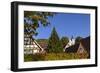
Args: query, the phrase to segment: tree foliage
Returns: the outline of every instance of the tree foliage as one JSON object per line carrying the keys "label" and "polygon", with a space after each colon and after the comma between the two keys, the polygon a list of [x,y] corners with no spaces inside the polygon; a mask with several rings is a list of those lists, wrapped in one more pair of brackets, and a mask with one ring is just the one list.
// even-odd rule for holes
{"label": "tree foliage", "polygon": [[56,53],[63,52],[63,49],[58,35],[55,28],[53,28],[51,35],[48,42],[48,52],[52,53],[52,52]]}
{"label": "tree foliage", "polygon": [[61,39],[61,43],[63,48],[67,45],[69,41],[68,37],[62,37]]}
{"label": "tree foliage", "polygon": [[76,37],[75,41],[76,45],[78,43],[80,43],[80,42],[82,38],[83,37],[78,36],[79,37]]}
{"label": "tree foliage", "polygon": [[51,17],[55,16],[54,15],[54,13],[48,12],[42,12],[28,11],[24,11],[24,33],[30,35],[28,36],[32,37],[32,35],[37,35],[38,34],[36,30],[36,29],[40,27],[40,25],[43,25],[44,27],[49,25],[50,23],[48,18]]}

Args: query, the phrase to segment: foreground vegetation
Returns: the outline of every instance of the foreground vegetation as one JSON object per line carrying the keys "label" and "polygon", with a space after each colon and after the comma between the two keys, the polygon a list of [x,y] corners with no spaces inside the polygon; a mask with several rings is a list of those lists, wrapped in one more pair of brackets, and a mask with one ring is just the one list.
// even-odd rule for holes
{"label": "foreground vegetation", "polygon": [[35,55],[31,54],[27,54],[29,55],[25,54],[24,56],[24,60],[25,62],[34,61],[45,61],[58,60],[69,60],[82,59],[87,59],[88,54],[85,53],[80,55],[76,53],[49,53],[45,54],[33,54]]}

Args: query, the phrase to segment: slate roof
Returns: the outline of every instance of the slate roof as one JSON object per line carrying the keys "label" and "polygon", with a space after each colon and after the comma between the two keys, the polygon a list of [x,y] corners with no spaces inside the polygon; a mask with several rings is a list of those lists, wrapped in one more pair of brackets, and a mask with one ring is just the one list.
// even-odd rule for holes
{"label": "slate roof", "polygon": [[86,38],[81,40],[81,43],[85,50],[89,53],[90,53],[90,37],[86,37]]}
{"label": "slate roof", "polygon": [[41,39],[37,40],[38,43],[42,48],[47,49],[48,44],[46,40],[47,39]]}
{"label": "slate roof", "polygon": [[80,44],[76,44],[74,45],[73,45],[65,49],[65,52],[70,53],[76,53],[78,49],[79,45]]}
{"label": "slate roof", "polygon": [[65,52],[70,53],[76,53],[79,47],[80,43],[81,43],[85,50],[89,53],[90,53],[90,37],[85,37],[87,38],[83,38],[80,42],[79,44],[76,44],[69,47],[65,49]]}

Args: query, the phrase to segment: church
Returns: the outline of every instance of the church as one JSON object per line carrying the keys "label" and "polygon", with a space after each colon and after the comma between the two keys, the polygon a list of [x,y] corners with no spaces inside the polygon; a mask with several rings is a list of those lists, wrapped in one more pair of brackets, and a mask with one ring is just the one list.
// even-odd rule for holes
{"label": "church", "polygon": [[69,41],[67,45],[65,46],[64,51],[65,53],[65,49],[73,45],[75,45],[75,38],[74,40],[73,35],[70,40],[69,38]]}

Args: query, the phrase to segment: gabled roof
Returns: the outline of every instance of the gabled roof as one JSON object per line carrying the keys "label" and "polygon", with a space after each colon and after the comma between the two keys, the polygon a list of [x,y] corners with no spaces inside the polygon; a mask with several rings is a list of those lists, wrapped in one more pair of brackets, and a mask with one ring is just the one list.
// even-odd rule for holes
{"label": "gabled roof", "polygon": [[74,45],[73,45],[65,49],[65,52],[70,53],[76,53],[78,49],[79,45],[80,44],[76,44]]}
{"label": "gabled roof", "polygon": [[41,44],[38,44],[34,39],[34,43],[43,51],[44,49],[39,45]]}
{"label": "gabled roof", "polygon": [[[42,48],[40,44],[34,39],[29,37],[29,35],[25,34],[24,35],[24,45],[37,45],[37,47],[42,51],[45,49],[43,48]],[[25,42],[31,42],[27,44]],[[26,39],[26,40],[25,41],[25,39]],[[34,42],[34,43],[33,44],[33,42]]]}
{"label": "gabled roof", "polygon": [[46,39],[40,39],[36,40],[37,42],[42,48],[47,49],[48,44],[48,40]]}
{"label": "gabled roof", "polygon": [[89,53],[90,53],[90,37],[85,37],[87,38],[82,39],[80,43],[81,43],[85,50]]}
{"label": "gabled roof", "polygon": [[65,52],[70,53],[76,53],[78,49],[80,44],[81,44],[88,53],[90,53],[90,37],[85,37],[87,38],[83,38],[80,42],[80,43],[73,45],[65,49]]}

